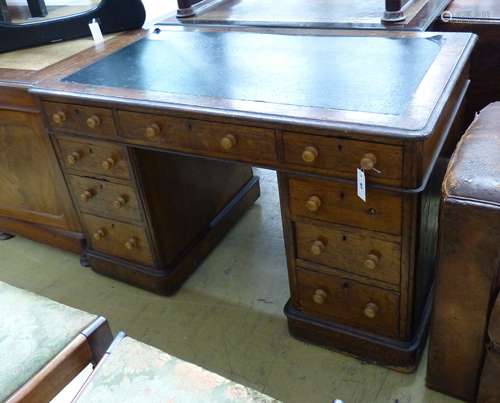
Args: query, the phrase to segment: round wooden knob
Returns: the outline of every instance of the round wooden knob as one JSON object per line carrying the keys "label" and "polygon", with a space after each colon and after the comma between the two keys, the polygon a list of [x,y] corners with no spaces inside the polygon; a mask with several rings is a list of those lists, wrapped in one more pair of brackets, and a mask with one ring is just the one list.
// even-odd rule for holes
{"label": "round wooden knob", "polygon": [[307,210],[308,210],[311,212],[317,212],[321,206],[323,204],[322,203],[321,199],[317,196],[313,195],[307,200],[306,205]]}
{"label": "round wooden knob", "polygon": [[87,126],[92,129],[94,129],[100,126],[101,123],[101,119],[96,115],[91,115],[86,121]]}
{"label": "round wooden knob", "polygon": [[108,158],[104,161],[102,162],[102,166],[105,170],[109,170],[114,167],[115,163],[116,163],[114,159],[115,158],[109,157],[111,158]]}
{"label": "round wooden knob", "polygon": [[318,151],[315,147],[311,146],[307,146],[304,151],[303,150],[302,157],[303,161],[307,163],[311,163],[315,162],[318,156]]}
{"label": "round wooden knob", "polygon": [[66,116],[64,112],[62,111],[58,111],[52,115],[52,119],[54,123],[58,124],[62,124],[66,119]]}
{"label": "round wooden knob", "polygon": [[98,241],[103,239],[106,235],[106,234],[105,230],[101,228],[102,229],[98,229],[93,235],[94,240]]}
{"label": "round wooden knob", "polygon": [[379,310],[378,306],[375,304],[370,302],[370,303],[367,304],[364,310],[364,313],[366,317],[371,319],[375,318]]}
{"label": "round wooden knob", "polygon": [[66,157],[66,158],[68,165],[72,166],[76,164],[81,157],[82,156],[80,152],[72,152],[71,154]]}
{"label": "round wooden knob", "polygon": [[360,166],[362,170],[367,171],[374,169],[377,162],[377,159],[375,155],[371,153],[366,153],[363,157],[360,162]]}
{"label": "round wooden knob", "polygon": [[318,240],[314,241],[310,249],[312,254],[318,256],[322,254],[326,246],[321,240]]}
{"label": "round wooden knob", "polygon": [[132,236],[125,244],[125,246],[127,250],[132,250],[136,248],[137,246],[137,239],[133,237]]}
{"label": "round wooden knob", "polygon": [[364,265],[366,269],[372,270],[376,269],[380,259],[380,255],[376,252],[372,251],[367,256],[366,260],[364,261]]}
{"label": "round wooden knob", "polygon": [[228,151],[235,147],[237,142],[237,141],[234,135],[228,134],[223,137],[220,142],[221,147],[225,150]]}
{"label": "round wooden knob", "polygon": [[116,199],[116,200],[112,202],[112,206],[117,209],[118,209],[124,206],[127,202],[127,200],[122,196],[121,196]]}
{"label": "round wooden knob", "polygon": [[327,298],[327,294],[324,290],[320,289],[317,289],[313,295],[312,300],[313,298],[314,303],[319,304],[319,305],[324,304]]}
{"label": "round wooden knob", "polygon": [[151,140],[155,140],[159,137],[161,130],[160,126],[158,124],[154,123],[153,123],[146,128],[146,132],[145,134],[147,139]]}
{"label": "round wooden knob", "polygon": [[85,190],[84,192],[80,194],[80,200],[83,202],[87,202],[91,200],[93,198],[94,194],[92,190]]}

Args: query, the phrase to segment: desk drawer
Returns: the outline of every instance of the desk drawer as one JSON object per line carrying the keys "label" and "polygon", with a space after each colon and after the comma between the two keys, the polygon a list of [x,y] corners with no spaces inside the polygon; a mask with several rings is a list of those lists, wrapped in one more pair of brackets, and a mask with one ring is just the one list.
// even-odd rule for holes
{"label": "desk drawer", "polygon": [[142,223],[142,216],[137,196],[135,190],[131,187],[88,178],[70,175],[69,177],[70,187],[72,192],[81,212],[95,214],[119,220],[138,223]]}
{"label": "desk drawer", "polygon": [[76,140],[58,137],[57,141],[59,146],[60,156],[66,169],[79,172],[95,174],[124,179],[130,179],[130,174],[129,165],[126,148],[120,146],[97,142],[89,142],[82,140]]}
{"label": "desk drawer", "polygon": [[277,160],[274,130],[267,129],[178,118],[120,111],[118,115],[120,123],[121,135],[142,144],[150,144],[178,151],[202,153],[208,155],[219,156],[224,158],[255,162],[273,162]]}
{"label": "desk drawer", "polygon": [[332,319],[343,324],[381,335],[394,337],[399,335],[399,294],[379,288],[358,283],[352,280],[346,279],[340,277],[322,274],[310,270],[296,269],[300,305],[305,312],[327,319]]}
{"label": "desk drawer", "polygon": [[286,132],[283,136],[285,161],[290,164],[308,167],[314,172],[356,180],[356,168],[365,167],[372,162],[378,173],[374,170],[366,170],[367,182],[389,184],[397,186],[401,185],[403,161],[403,152],[402,147],[397,146],[343,139],[332,137],[326,137]]}
{"label": "desk drawer", "polygon": [[81,214],[82,221],[87,233],[93,249],[107,254],[147,265],[153,265],[154,261],[152,251],[144,228],[142,227],[118,222],[86,214]]}
{"label": "desk drawer", "polygon": [[112,111],[107,109],[101,108],[59,103],[45,102],[44,106],[50,126],[54,130],[61,130],[103,137],[117,137],[117,132],[113,118]]}
{"label": "desk drawer", "polygon": [[290,209],[292,214],[370,230],[383,232],[396,235],[401,235],[402,205],[402,198],[401,194],[379,190],[368,189],[366,203],[359,199],[355,185],[327,181],[298,179],[290,179],[289,183],[290,201]]}
{"label": "desk drawer", "polygon": [[400,281],[400,270],[401,248],[398,243],[386,241],[352,230],[343,230],[302,223],[295,223],[297,250],[297,257],[309,261],[389,283],[399,285]]}

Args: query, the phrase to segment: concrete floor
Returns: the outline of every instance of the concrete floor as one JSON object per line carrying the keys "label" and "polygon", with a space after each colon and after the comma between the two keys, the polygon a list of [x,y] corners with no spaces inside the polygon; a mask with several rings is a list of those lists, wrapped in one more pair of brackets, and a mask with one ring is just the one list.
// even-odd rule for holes
{"label": "concrete floor", "polygon": [[346,403],[376,403],[399,402],[451,403],[457,401],[425,388],[425,358],[415,374],[407,375],[363,363],[355,359],[295,340],[288,333],[282,309],[289,296],[276,178],[273,171],[255,170],[261,178],[262,197],[243,218],[174,297],[162,297],[101,276],[81,267],[77,256],[17,237],[0,243],[0,280],[38,293],[66,304],[108,317],[114,332],[123,329],[130,335],[179,357],[287,402],[325,403],[340,398]]}

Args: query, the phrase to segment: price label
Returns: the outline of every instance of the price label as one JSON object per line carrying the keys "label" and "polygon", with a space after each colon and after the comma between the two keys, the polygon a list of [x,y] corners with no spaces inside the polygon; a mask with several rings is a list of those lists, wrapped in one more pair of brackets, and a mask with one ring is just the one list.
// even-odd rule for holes
{"label": "price label", "polygon": [[104,40],[100,26],[96,19],[93,19],[91,23],[89,25],[90,30],[95,43],[100,44],[104,42]]}
{"label": "price label", "polygon": [[357,171],[357,194],[359,198],[365,202],[366,202],[366,179],[364,171],[358,168]]}

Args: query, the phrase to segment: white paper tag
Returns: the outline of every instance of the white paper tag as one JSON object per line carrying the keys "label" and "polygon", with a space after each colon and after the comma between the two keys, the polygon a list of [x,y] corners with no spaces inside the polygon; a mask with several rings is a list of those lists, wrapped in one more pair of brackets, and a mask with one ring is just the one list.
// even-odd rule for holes
{"label": "white paper tag", "polygon": [[364,171],[358,168],[357,171],[357,194],[359,198],[366,202],[366,179]]}
{"label": "white paper tag", "polygon": [[104,40],[100,26],[98,22],[97,22],[94,18],[91,23],[89,25],[90,30],[95,43],[100,44],[104,42]]}

